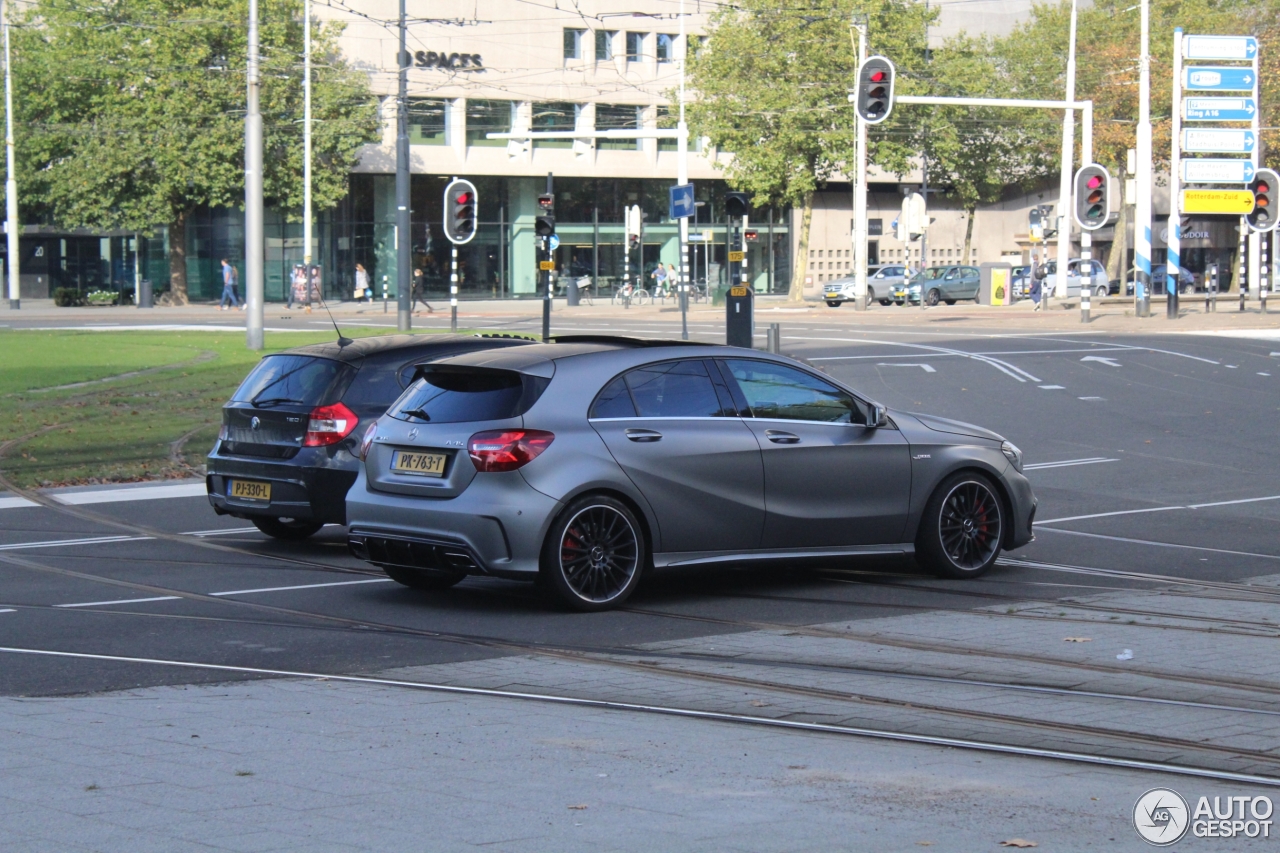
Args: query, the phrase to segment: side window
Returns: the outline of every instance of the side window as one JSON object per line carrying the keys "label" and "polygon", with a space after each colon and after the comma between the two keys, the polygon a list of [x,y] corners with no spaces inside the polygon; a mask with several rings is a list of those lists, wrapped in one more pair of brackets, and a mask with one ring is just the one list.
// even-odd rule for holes
{"label": "side window", "polygon": [[753,417],[838,423],[866,424],[866,416],[858,402],[846,392],[817,377],[788,366],[751,360],[726,360],[726,364],[746,399]]}
{"label": "side window", "polygon": [[589,418],[613,418],[636,417],[636,410],[629,391],[623,378],[618,377],[608,384],[597,396],[589,412]]}
{"label": "side window", "polygon": [[730,414],[722,411],[720,402],[704,364],[700,361],[678,361],[649,365],[632,370],[623,377],[634,401],[636,412],[641,417],[717,417]]}

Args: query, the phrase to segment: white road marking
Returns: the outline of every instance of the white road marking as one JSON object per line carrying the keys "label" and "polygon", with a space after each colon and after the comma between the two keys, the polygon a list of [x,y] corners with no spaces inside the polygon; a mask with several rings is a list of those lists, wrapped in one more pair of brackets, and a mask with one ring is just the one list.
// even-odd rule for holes
{"label": "white road marking", "polygon": [[[350,581],[251,589],[207,593],[206,595],[218,597],[310,589],[377,583],[385,583],[394,582],[387,578],[374,578]],[[80,608],[174,600],[179,600],[182,596],[160,596],[156,597],[134,599],[75,603],[52,605],[59,608]]]}
{"label": "white road marking", "polygon": [[923,363],[877,363],[877,366],[904,367],[918,367],[927,373],[936,373],[936,371],[931,365]]}
{"label": "white road marking", "polygon": [[1280,560],[1280,555],[1249,552],[1179,544],[1132,538],[1044,527],[1037,523],[1037,530],[1076,536],[1143,545],[1169,548],[1195,550],[1237,556],[1244,556],[1267,559]]}
{"label": "white road marking", "polygon": [[35,507],[41,506],[40,504],[21,497],[5,497],[0,499],[0,509]]}
{"label": "white road marking", "polygon": [[5,609],[0,609],[0,613],[11,613],[16,612],[16,609],[7,608]]}
{"label": "white road marking", "polygon": [[57,493],[49,495],[56,501],[68,505],[83,505],[116,502],[123,502],[191,497],[203,497],[207,495],[207,488],[204,481],[196,483],[96,490],[80,492]]}
{"label": "white road marking", "polygon": [[1041,520],[1036,521],[1036,526],[1074,521],[1134,514],[1180,510],[1209,508],[1232,505],[1280,500],[1280,495],[1206,503],[1189,505],[1177,505],[1128,510]]}
{"label": "white road marking", "polygon": [[1258,372],[1257,376],[1258,375],[1260,376],[1264,376],[1268,377],[1272,375],[1271,374],[1267,372]]}
{"label": "white road marking", "polygon": [[1064,390],[1065,386],[1058,385],[1054,384],[1055,385],[1039,385],[1038,387],[1044,390]]}
{"label": "white road marking", "polygon": [[[140,541],[152,541],[156,537],[146,536],[136,536],[118,535],[64,540],[50,540],[0,545],[0,551],[9,550],[18,550],[30,548],[44,548]],[[256,531],[257,527],[238,528],[185,532],[176,535],[187,535],[199,538]]]}
{"label": "white road marking", "polygon": [[[23,331],[78,331],[82,330],[99,331],[193,331],[244,332],[245,327],[241,325],[210,324],[206,325],[194,324],[138,324],[136,325],[99,326],[78,325],[74,326],[34,327],[23,328]],[[263,331],[276,332],[311,332],[311,329],[267,327]]]}
{"label": "white road marking", "polygon": [[1122,367],[1119,362],[1112,358],[1096,356],[1087,356],[1082,358],[1081,357],[1081,362],[1088,362],[1090,361],[1102,363],[1110,367]]}
{"label": "white road marking", "polygon": [[1105,398],[1098,396],[1082,396],[1077,398],[1083,401],[1105,401]]}
{"label": "white road marking", "polygon": [[928,345],[872,339],[850,338],[835,338],[789,335],[790,340],[826,341],[848,343],[861,343],[903,347],[928,351],[932,353],[944,353],[983,362],[997,369],[1021,383],[1029,380],[1038,384],[1041,380],[1024,370],[999,359],[955,349]]}
{"label": "white road marking", "polygon": [[1024,470],[1040,470],[1050,468],[1066,467],[1073,466],[1095,464],[1120,461],[1119,459],[1111,458],[1096,457],[1073,460],[1066,460],[1054,462],[1038,463],[1024,465]]}

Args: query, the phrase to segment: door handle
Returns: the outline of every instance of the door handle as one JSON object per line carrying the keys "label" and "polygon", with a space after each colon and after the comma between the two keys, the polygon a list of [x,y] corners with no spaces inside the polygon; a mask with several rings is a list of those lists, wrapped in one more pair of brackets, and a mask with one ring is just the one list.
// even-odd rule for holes
{"label": "door handle", "polygon": [[646,429],[626,429],[625,434],[628,439],[635,442],[655,442],[661,440],[663,436],[660,432]]}
{"label": "door handle", "polygon": [[765,430],[766,438],[772,442],[782,444],[793,444],[801,442],[799,436],[785,431],[770,429]]}

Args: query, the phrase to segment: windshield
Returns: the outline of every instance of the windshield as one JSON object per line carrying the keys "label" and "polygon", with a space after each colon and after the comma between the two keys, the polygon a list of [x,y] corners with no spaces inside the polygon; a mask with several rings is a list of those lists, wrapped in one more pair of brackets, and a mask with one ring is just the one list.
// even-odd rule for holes
{"label": "windshield", "polygon": [[517,417],[527,411],[546,388],[549,380],[508,371],[486,370],[463,371],[451,370],[428,370],[423,377],[409,387],[388,413],[394,419],[418,423],[450,423],[501,420]]}
{"label": "windshield", "polygon": [[245,402],[257,407],[271,407],[283,405],[299,405],[314,407],[326,402],[325,398],[344,366],[335,360],[310,356],[282,354],[264,357],[245,379],[232,397],[232,402]]}

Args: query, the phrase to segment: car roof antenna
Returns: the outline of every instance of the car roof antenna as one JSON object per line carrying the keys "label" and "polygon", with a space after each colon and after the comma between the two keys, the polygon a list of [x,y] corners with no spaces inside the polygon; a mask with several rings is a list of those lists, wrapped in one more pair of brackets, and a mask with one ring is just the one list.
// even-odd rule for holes
{"label": "car roof antenna", "polygon": [[337,325],[335,319],[322,296],[319,303],[324,307],[338,336],[337,344],[340,348],[353,343],[353,340],[344,336]]}

